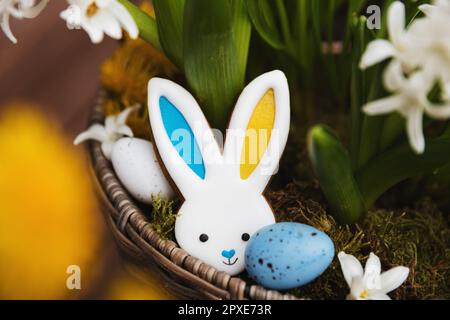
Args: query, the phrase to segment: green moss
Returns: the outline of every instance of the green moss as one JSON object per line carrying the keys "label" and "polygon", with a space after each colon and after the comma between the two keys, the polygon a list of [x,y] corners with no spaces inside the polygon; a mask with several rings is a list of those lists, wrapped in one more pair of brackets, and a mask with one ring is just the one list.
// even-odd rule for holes
{"label": "green moss", "polygon": [[[360,261],[365,262],[369,253],[373,252],[379,256],[384,270],[391,268],[397,265],[403,265],[410,268],[410,274],[404,285],[389,295],[395,299],[417,299],[450,298],[450,228],[448,222],[430,199],[419,199],[412,209],[396,210],[372,210],[365,221],[361,225],[353,227],[337,225],[333,218],[326,214],[325,207],[316,201],[306,198],[304,194],[311,193],[310,186],[306,188],[297,184],[292,184],[283,190],[269,194],[272,204],[277,208],[276,212],[280,221],[286,220],[309,224],[327,233],[334,241],[336,252],[344,251],[357,257]],[[308,285],[292,290],[293,294],[314,299],[342,299],[349,293],[338,262],[336,258],[330,267],[316,280]]]}
{"label": "green moss", "polygon": [[[336,252],[343,251],[349,254],[355,255],[358,259],[364,258],[364,251],[369,251],[369,244],[362,229],[358,227],[342,226],[338,225],[332,217],[326,213],[325,207],[320,204],[321,198],[317,188],[306,185],[293,184],[289,184],[286,188],[280,191],[270,193],[268,196],[275,210],[277,217],[277,221],[293,221],[308,224],[328,234],[333,240],[335,246]],[[335,259],[330,267],[325,271],[323,275],[310,284],[290,291],[298,296],[314,299],[341,299],[347,295],[348,289],[339,266],[337,259]]]}
{"label": "green moss", "polygon": [[174,230],[175,222],[177,215],[176,213],[178,209],[176,208],[178,207],[177,202],[165,200],[158,196],[152,196],[151,225],[160,236],[164,239],[174,240]]}
{"label": "green moss", "polygon": [[371,213],[366,223],[366,231],[367,237],[370,242],[372,251],[380,253],[380,257],[384,263],[385,268],[390,268],[396,265],[404,265],[409,267],[411,271],[407,282],[394,293],[393,297],[398,299],[419,298],[423,299],[440,298],[450,298],[450,227],[442,214],[429,199],[425,198],[418,201],[413,209],[390,211],[378,210]]}

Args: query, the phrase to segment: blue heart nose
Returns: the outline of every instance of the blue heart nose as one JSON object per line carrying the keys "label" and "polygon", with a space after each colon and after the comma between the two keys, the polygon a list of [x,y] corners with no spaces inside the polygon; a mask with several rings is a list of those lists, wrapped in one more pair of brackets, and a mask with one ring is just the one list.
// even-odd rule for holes
{"label": "blue heart nose", "polygon": [[234,249],[228,251],[227,250],[223,250],[221,254],[224,257],[228,259],[231,259],[235,254],[236,253]]}

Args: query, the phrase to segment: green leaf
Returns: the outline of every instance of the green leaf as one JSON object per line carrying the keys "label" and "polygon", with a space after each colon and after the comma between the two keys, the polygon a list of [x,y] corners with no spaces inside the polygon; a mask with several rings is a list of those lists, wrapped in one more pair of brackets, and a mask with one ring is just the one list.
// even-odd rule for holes
{"label": "green leaf", "polygon": [[239,68],[242,78],[245,80],[250,45],[251,31],[251,23],[246,9],[245,4],[234,4],[235,7],[233,11],[233,25],[235,40],[235,45],[237,49],[237,61],[239,64]]}
{"label": "green leaf", "polygon": [[366,212],[363,199],[354,178],[350,159],[347,151],[332,130],[326,126],[319,125],[310,130],[308,137],[308,151],[317,177],[331,209],[333,213],[340,222],[345,223],[354,223],[361,219]]}
{"label": "green leaf", "polygon": [[251,30],[251,25],[244,2],[239,0],[216,1],[213,6],[210,0],[186,0],[185,5],[183,35],[184,63],[185,75],[190,86],[197,98],[212,126],[223,130],[228,122],[236,99],[244,87]]}
{"label": "green leaf", "polygon": [[443,134],[441,135],[444,136],[449,136],[450,138],[450,122],[447,122],[446,127]]}
{"label": "green leaf", "polygon": [[405,179],[415,176],[419,174],[433,171],[441,167],[450,162],[450,136],[444,136],[427,141],[426,150],[422,155],[415,154],[408,143],[402,145],[388,150],[371,161],[356,173],[356,178],[367,207],[371,207],[378,198],[380,196],[391,187]]}
{"label": "green leaf", "polygon": [[284,49],[285,46],[279,29],[277,24],[277,20],[274,14],[275,11],[271,4],[272,0],[248,0],[246,2],[249,16],[252,22],[254,27],[263,40],[268,44],[274,48],[279,50]]}
{"label": "green leaf", "polygon": [[156,48],[160,50],[162,49],[159,39],[157,25],[155,19],[150,16],[128,0],[118,0],[128,11],[137,25],[139,30],[139,35],[142,39],[146,41]]}
{"label": "green leaf", "polygon": [[182,39],[183,31],[184,0],[153,0],[160,41],[165,53],[181,70],[183,66],[183,43]]}

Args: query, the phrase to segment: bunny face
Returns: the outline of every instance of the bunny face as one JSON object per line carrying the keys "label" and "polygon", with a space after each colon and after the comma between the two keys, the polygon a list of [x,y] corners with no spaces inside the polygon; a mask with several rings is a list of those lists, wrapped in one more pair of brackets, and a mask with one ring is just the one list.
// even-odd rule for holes
{"label": "bunny face", "polygon": [[245,263],[244,253],[248,240],[258,230],[267,225],[275,223],[272,211],[266,200],[261,194],[249,192],[248,187],[244,184],[236,184],[231,188],[222,189],[218,180],[217,189],[207,188],[198,191],[198,197],[186,200],[180,209],[176,224],[175,232],[176,238],[180,246],[192,255],[215,267],[219,270],[232,274],[237,274],[243,270]]}
{"label": "bunny face", "polygon": [[256,231],[265,226],[275,222],[273,212],[262,194],[272,176],[277,170],[279,161],[287,140],[290,116],[287,80],[281,71],[273,71],[257,78],[246,87],[238,100],[229,125],[224,146],[220,147],[200,108],[193,97],[183,88],[168,80],[153,78],[149,83],[149,115],[155,144],[166,170],[185,200],[178,213],[175,228],[175,234],[178,244],[191,255],[233,276],[244,270],[245,260],[244,253],[247,242]]}

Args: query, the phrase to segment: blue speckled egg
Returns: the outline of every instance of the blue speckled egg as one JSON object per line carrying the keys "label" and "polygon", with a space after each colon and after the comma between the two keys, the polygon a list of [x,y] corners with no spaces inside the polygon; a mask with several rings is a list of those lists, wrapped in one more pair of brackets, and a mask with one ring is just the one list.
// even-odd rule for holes
{"label": "blue speckled egg", "polygon": [[313,227],[304,224],[288,222],[283,222],[264,227],[253,235],[248,244],[246,250],[246,268],[251,278],[263,286],[271,289],[282,290],[294,288],[309,283],[325,271],[332,261],[334,256],[334,245],[331,239],[324,233]]}

